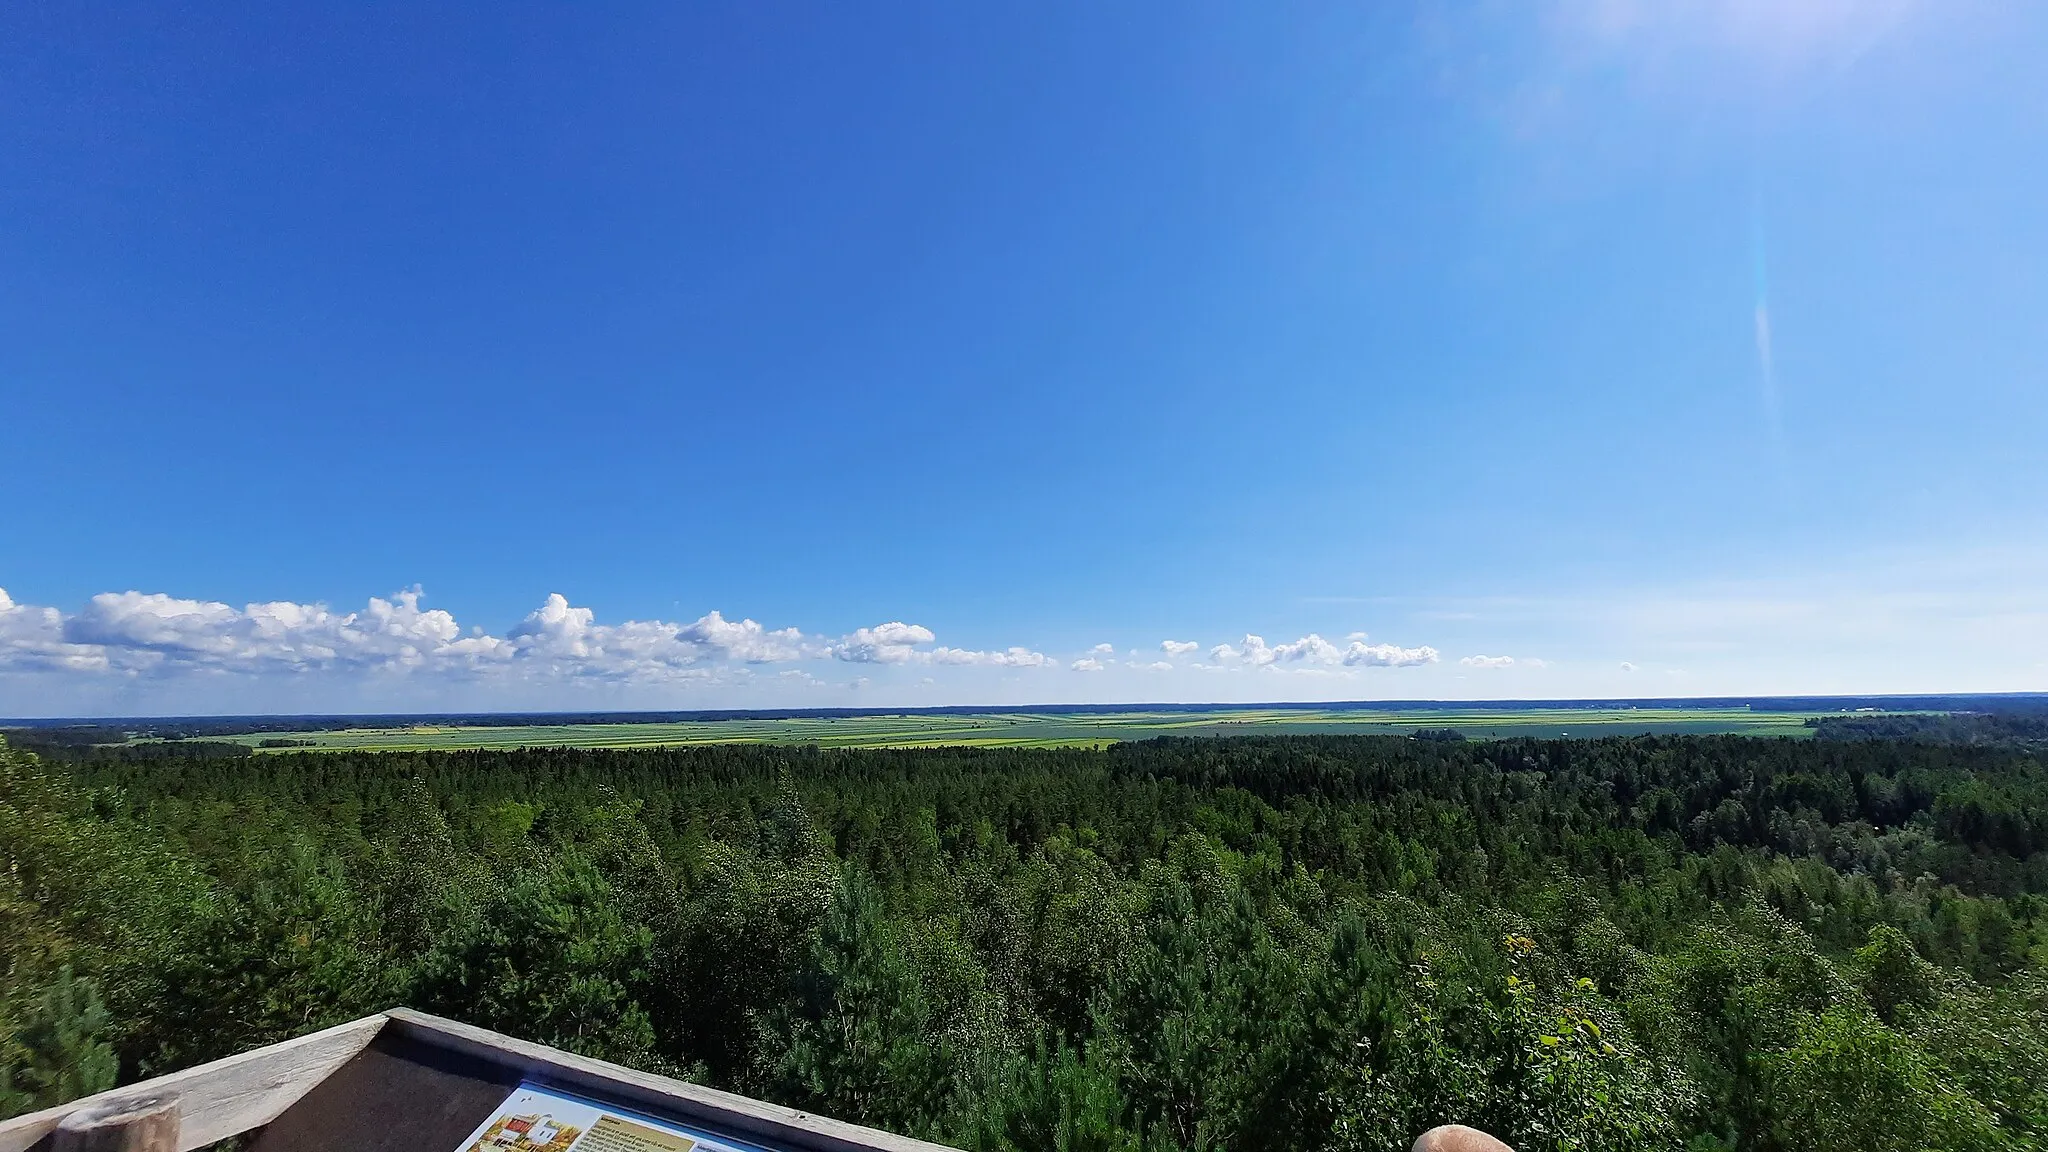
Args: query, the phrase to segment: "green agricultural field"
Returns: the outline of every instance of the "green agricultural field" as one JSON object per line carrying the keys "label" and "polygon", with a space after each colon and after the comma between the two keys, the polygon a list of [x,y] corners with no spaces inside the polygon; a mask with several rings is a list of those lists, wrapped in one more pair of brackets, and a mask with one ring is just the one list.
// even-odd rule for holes
{"label": "green agricultural field", "polygon": [[1039,747],[1088,746],[1167,735],[1219,736],[1265,734],[1403,734],[1425,729],[1453,728],[1471,738],[1683,734],[1806,735],[1806,713],[1753,711],[1744,709],[1624,708],[1552,709],[1457,707],[1411,710],[1253,708],[1194,712],[1137,710],[1118,713],[996,713],[965,715],[889,714],[805,718],[712,720],[699,722],[373,728],[291,733],[266,732],[228,738],[252,745],[281,738],[306,741],[310,747],[262,751],[464,749],[534,747],[623,748],[749,742],[846,747],[985,746]]}

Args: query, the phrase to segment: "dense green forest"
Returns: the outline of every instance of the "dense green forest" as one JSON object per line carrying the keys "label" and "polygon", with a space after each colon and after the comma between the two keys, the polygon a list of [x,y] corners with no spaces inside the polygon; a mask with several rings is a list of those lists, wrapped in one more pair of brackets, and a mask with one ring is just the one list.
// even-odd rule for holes
{"label": "dense green forest", "polygon": [[1994,744],[2023,747],[2048,745],[2048,709],[2038,707],[2008,708],[1993,712],[1935,712],[1900,714],[1853,714],[1817,717],[1805,722],[1819,739],[1906,739],[1946,743]]}
{"label": "dense green forest", "polygon": [[0,749],[0,1115],[219,1056],[402,1002],[552,1044],[974,1149],[1398,1149],[1438,1122],[1465,1121],[1530,1149],[2048,1149],[2048,774],[2027,743],[1664,737],[1568,741],[1290,737],[1151,741],[1096,750],[821,751],[775,747],[54,759]]}

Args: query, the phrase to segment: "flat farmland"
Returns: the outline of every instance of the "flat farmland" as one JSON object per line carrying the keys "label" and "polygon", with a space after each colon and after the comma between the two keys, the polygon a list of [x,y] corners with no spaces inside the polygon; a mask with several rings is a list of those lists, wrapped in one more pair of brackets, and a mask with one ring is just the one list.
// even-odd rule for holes
{"label": "flat farmland", "polygon": [[255,733],[224,738],[256,746],[265,740],[304,740],[305,747],[265,749],[260,751],[473,749],[534,747],[633,748],[746,742],[852,748],[942,746],[1062,747],[1091,746],[1170,735],[1201,736],[1300,734],[1403,734],[1449,728],[1476,739],[1524,736],[1553,738],[1653,734],[1729,734],[1804,737],[1807,716],[1825,713],[1673,708],[1498,708],[1449,706],[1442,708],[1400,710],[1271,708],[1070,713],[878,714],[858,716],[743,718],[665,723],[593,723],[414,726]]}

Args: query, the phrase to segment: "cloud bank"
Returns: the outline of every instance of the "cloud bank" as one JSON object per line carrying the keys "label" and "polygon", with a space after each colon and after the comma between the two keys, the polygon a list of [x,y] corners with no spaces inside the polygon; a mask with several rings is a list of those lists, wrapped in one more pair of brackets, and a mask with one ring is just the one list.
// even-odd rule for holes
{"label": "cloud bank", "polygon": [[936,664],[1022,668],[1048,666],[1052,658],[1021,646],[986,652],[933,646],[935,633],[920,625],[893,620],[839,637],[814,636],[795,628],[770,629],[751,619],[729,620],[716,610],[688,622],[630,620],[615,624],[599,624],[593,612],[556,593],[501,636],[462,627],[448,611],[423,608],[418,588],[371,600],[360,610],[340,612],[321,604],[274,602],[233,605],[133,591],[99,594],[69,617],[55,608],[19,604],[0,589],[0,671],[98,673],[132,677],[149,675],[436,671],[474,675],[528,673],[648,682],[704,677],[714,669],[828,659],[863,664]]}
{"label": "cloud bank", "polygon": [[1440,656],[1436,649],[1427,646],[1406,648],[1390,644],[1367,644],[1363,634],[1358,634],[1343,648],[1312,633],[1293,642],[1269,646],[1262,637],[1248,633],[1238,645],[1223,644],[1213,647],[1209,653],[1210,661],[1215,665],[1286,668],[1291,665],[1311,667],[1408,667],[1438,663]]}
{"label": "cloud bank", "polygon": [[[442,686],[471,701],[547,700],[556,685],[608,686],[614,699],[664,700],[668,689],[695,685],[733,703],[754,699],[773,685],[853,687],[827,670],[852,664],[861,670],[854,682],[968,694],[1044,675],[1080,674],[1065,687],[1012,687],[1010,695],[1053,700],[1068,692],[1123,692],[1118,677],[1145,676],[1149,692],[1178,693],[1176,677],[1244,670],[1354,678],[1360,669],[1415,667],[1439,662],[1437,649],[1368,642],[1362,632],[1335,643],[1314,634],[1272,645],[1256,634],[1209,648],[1205,664],[1197,640],[1165,640],[1151,656],[1103,642],[1054,654],[1026,645],[981,649],[941,644],[932,628],[900,618],[838,634],[767,625],[714,610],[692,620],[599,620],[595,611],[557,592],[510,626],[497,631],[462,624],[447,610],[427,607],[416,586],[344,611],[319,603],[273,601],[241,605],[138,591],[100,593],[72,612],[18,602],[0,589],[0,677],[59,708],[91,691],[102,700],[176,699],[196,708],[256,706],[258,699],[337,699],[426,700]],[[307,689],[251,696],[248,688],[282,689],[293,684]]]}
{"label": "cloud bank", "polygon": [[932,662],[944,665],[1015,667],[1046,667],[1054,662],[1045,654],[1019,646],[1014,646],[1002,651],[974,651],[943,647],[935,648],[931,654]]}

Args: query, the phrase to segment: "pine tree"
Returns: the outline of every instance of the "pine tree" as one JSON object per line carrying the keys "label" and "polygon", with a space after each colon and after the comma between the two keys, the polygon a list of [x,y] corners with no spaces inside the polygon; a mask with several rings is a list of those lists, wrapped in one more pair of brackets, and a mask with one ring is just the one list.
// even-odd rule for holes
{"label": "pine tree", "polygon": [[946,1113],[954,1053],[917,978],[886,923],[878,894],[862,870],[844,870],[809,953],[794,1003],[767,1014],[762,1023],[764,1056],[770,1063],[770,1081],[780,1096],[831,1115],[905,1132],[934,1132]]}
{"label": "pine tree", "polygon": [[113,1088],[119,1067],[109,1038],[112,1022],[91,979],[77,977],[67,965],[34,1001],[0,1046],[0,1116],[37,1109]]}

